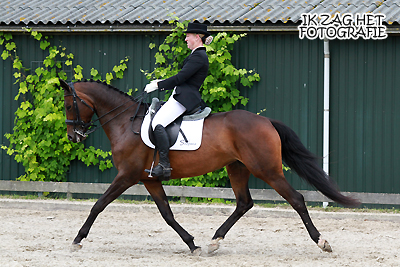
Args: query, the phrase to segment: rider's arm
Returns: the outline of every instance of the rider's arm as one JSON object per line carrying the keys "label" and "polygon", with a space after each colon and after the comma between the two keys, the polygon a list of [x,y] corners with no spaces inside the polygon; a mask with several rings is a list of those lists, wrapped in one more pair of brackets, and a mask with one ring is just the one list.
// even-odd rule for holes
{"label": "rider's arm", "polygon": [[175,88],[175,87],[184,83],[191,77],[205,64],[205,60],[208,58],[204,58],[200,53],[193,53],[190,58],[182,68],[177,74],[169,78],[162,81],[158,82],[158,87],[161,91],[164,90],[171,90]]}

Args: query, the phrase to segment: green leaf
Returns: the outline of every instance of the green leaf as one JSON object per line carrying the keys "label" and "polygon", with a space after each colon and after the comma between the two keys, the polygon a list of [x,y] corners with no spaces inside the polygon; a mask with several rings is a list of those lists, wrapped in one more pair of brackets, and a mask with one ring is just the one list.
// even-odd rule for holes
{"label": "green leaf", "polygon": [[46,67],[50,67],[48,66],[53,67],[54,65],[54,60],[48,57],[49,58],[46,58],[43,62],[43,63]]}
{"label": "green leaf", "polygon": [[27,101],[23,102],[22,102],[20,107],[24,110],[26,110],[31,107],[32,107],[31,103]]}
{"label": "green leaf", "polygon": [[106,76],[106,81],[109,85],[110,83],[113,78],[113,74],[111,73],[107,73]]}
{"label": "green leaf", "polygon": [[118,71],[120,72],[116,72],[116,78],[121,79],[123,78],[123,71]]}
{"label": "green leaf", "polygon": [[156,53],[156,64],[161,64],[166,62],[165,57],[160,53]]}
{"label": "green leaf", "polygon": [[225,74],[228,75],[233,75],[234,73],[234,67],[231,65],[227,65],[224,69]]}
{"label": "green leaf", "polygon": [[168,51],[170,48],[170,46],[166,44],[161,44],[159,48],[159,51]]}
{"label": "green leaf", "polygon": [[231,97],[231,103],[234,107],[239,101],[237,98]]}
{"label": "green leaf", "polygon": [[114,72],[118,72],[120,70],[120,66],[114,66],[113,69]]}
{"label": "green leaf", "polygon": [[91,75],[93,76],[97,76],[98,74],[98,70],[97,70],[93,68],[91,70]]}
{"label": "green leaf", "polygon": [[13,68],[16,69],[21,70],[23,66],[22,65],[22,61],[18,58],[16,58],[13,63]]}
{"label": "green leaf", "polygon": [[82,80],[83,78],[83,74],[81,73],[75,73],[74,76],[75,79],[78,80]]}
{"label": "green leaf", "polygon": [[80,80],[83,79],[82,69],[84,69],[79,65],[77,65],[74,69],[75,72],[74,77],[76,80]]}
{"label": "green leaf", "polygon": [[245,86],[249,87],[251,84],[248,78],[244,77],[242,77],[240,81],[243,86]]}
{"label": "green leaf", "polygon": [[232,104],[230,103],[224,103],[222,106],[221,111],[223,111],[223,112],[232,110]]}
{"label": "green leaf", "polygon": [[13,42],[9,43],[8,42],[5,46],[7,50],[11,51],[15,49],[16,48],[16,44]]}
{"label": "green leaf", "polygon": [[40,48],[43,50],[45,50],[49,45],[50,47],[50,43],[48,41],[44,40],[40,42]]}
{"label": "green leaf", "polygon": [[5,33],[4,36],[5,40],[8,41],[12,39],[12,34],[10,33]]}
{"label": "green leaf", "polygon": [[1,56],[3,60],[6,60],[10,55],[8,51],[7,50],[3,50],[2,55]]}
{"label": "green leaf", "polygon": [[19,92],[23,94],[26,94],[24,93],[28,92],[28,88],[27,87],[26,82],[21,82],[20,85]]}
{"label": "green leaf", "polygon": [[36,76],[40,76],[43,72],[43,68],[37,68],[35,71],[35,73],[38,75]]}
{"label": "green leaf", "polygon": [[47,80],[47,85],[60,85],[60,82],[58,77],[53,77],[55,78],[51,78]]}
{"label": "green leaf", "polygon": [[244,106],[246,106],[248,102],[249,99],[247,98],[245,98],[241,100],[241,104]]}
{"label": "green leaf", "polygon": [[106,162],[107,166],[106,164],[107,168],[109,168],[109,169],[113,167],[113,164],[111,160],[107,160]]}
{"label": "green leaf", "polygon": [[32,31],[31,34],[36,40],[41,40],[42,36],[42,34],[36,31]]}

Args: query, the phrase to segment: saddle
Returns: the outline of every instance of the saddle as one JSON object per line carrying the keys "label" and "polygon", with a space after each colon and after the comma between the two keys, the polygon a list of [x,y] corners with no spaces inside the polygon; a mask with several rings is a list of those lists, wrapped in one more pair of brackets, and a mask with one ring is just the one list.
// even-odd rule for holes
{"label": "saddle", "polygon": [[[170,148],[174,145],[177,139],[180,132],[186,142],[186,143],[189,141],[181,128],[182,121],[194,121],[203,119],[207,117],[211,112],[211,108],[207,107],[202,108],[201,105],[193,110],[188,112],[184,113],[171,123],[165,128],[169,138]],[[154,144],[155,142],[154,135],[151,123],[155,115],[166,101],[161,101],[157,98],[153,98],[149,109],[150,115],[150,122],[148,132],[150,141]]]}

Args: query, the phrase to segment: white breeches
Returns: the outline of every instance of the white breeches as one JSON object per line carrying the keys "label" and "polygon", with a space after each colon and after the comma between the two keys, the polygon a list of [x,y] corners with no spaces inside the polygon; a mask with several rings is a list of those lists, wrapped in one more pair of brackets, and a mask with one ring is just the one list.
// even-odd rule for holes
{"label": "white breeches", "polygon": [[175,92],[175,90],[172,95],[171,95],[166,103],[162,106],[153,119],[152,124],[153,131],[157,125],[160,124],[164,127],[165,127],[171,123],[182,114],[186,111],[186,109],[182,104],[175,100],[173,96]]}

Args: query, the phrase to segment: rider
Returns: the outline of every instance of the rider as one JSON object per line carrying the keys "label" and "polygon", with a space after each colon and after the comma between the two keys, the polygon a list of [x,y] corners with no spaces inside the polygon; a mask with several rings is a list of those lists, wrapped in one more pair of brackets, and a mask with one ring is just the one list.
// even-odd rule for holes
{"label": "rider", "polygon": [[186,31],[186,36],[185,40],[189,49],[192,50],[191,54],[184,60],[182,68],[176,75],[164,80],[154,80],[147,84],[144,90],[149,93],[158,89],[162,90],[173,90],[172,95],[156,114],[152,122],[152,127],[154,132],[155,144],[159,151],[159,164],[153,168],[151,174],[161,180],[169,180],[171,173],[169,158],[169,140],[165,128],[168,125],[185,112],[194,110],[200,106],[205,106],[204,102],[201,98],[199,90],[201,86],[208,74],[209,63],[205,48],[203,44],[209,45],[213,38],[207,30],[207,25],[196,23],[189,23],[188,27]]}

